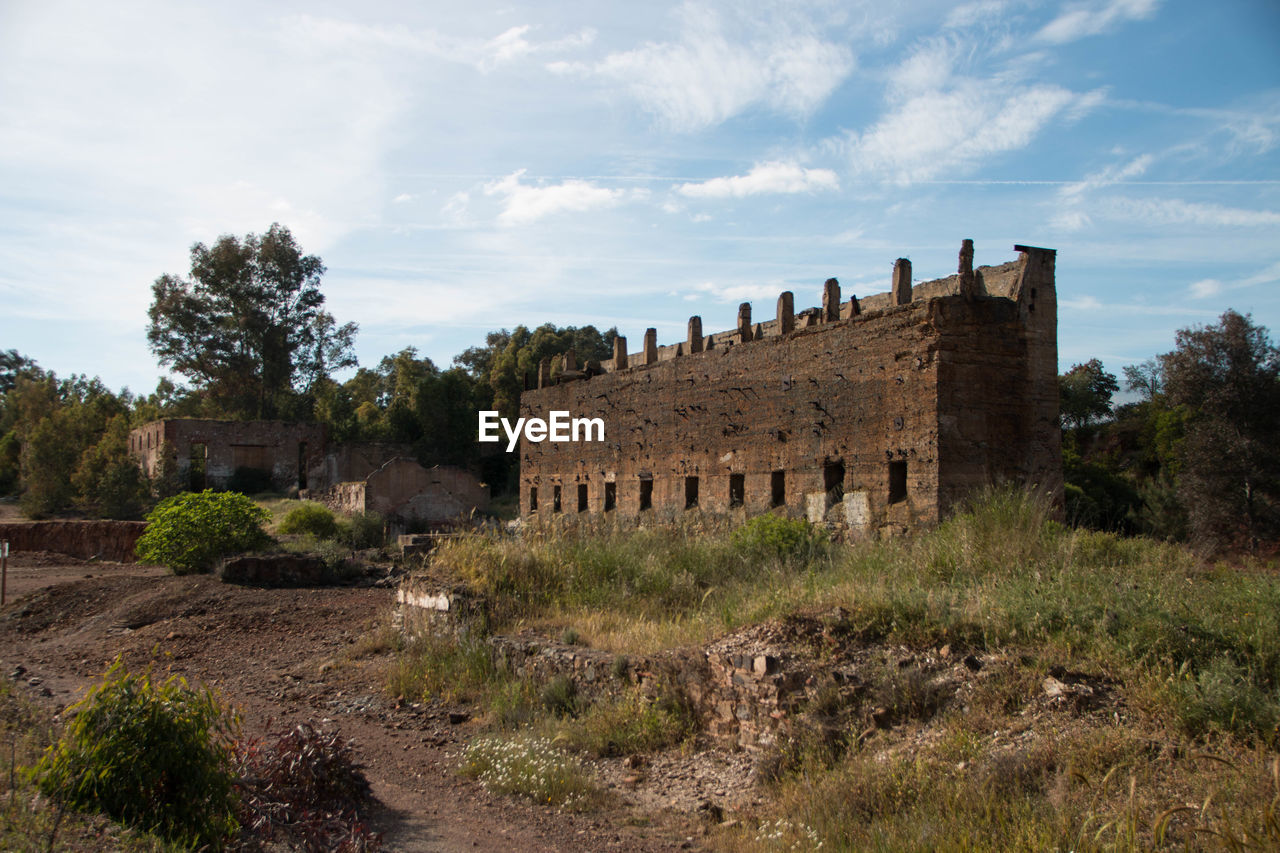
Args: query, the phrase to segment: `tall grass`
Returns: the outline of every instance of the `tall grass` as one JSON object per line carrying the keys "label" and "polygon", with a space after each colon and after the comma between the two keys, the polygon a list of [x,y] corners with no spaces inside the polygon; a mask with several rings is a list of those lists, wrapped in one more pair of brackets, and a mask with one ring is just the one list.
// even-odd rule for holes
{"label": "tall grass", "polygon": [[1280,714],[1280,578],[1267,570],[1204,566],[1186,549],[1150,540],[1068,528],[1054,521],[1046,502],[1016,489],[987,492],[937,528],[910,538],[832,546],[817,535],[781,553],[743,543],[744,537],[702,521],[642,530],[543,528],[522,539],[476,533],[443,544],[432,557],[434,571],[462,579],[492,602],[495,631],[517,625],[571,623],[590,645],[624,653],[648,653],[664,647],[699,643],[740,626],[796,612],[834,613],[832,629],[856,640],[982,651],[1012,647],[1034,650],[1044,663],[1083,666],[1147,688],[1136,700],[1196,735],[1219,731],[1271,743]]}

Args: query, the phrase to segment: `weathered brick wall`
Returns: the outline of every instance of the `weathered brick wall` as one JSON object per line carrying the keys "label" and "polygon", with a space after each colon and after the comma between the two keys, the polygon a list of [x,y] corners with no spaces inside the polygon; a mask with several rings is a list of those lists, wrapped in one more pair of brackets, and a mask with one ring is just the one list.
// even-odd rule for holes
{"label": "weathered brick wall", "polygon": [[894,531],[933,521],[967,491],[986,482],[1015,479],[1062,489],[1057,437],[1056,307],[1053,297],[1053,252],[1021,248],[1019,260],[997,267],[965,268],[955,276],[863,300],[856,314],[850,302],[801,313],[792,331],[781,333],[788,316],[753,325],[746,305],[736,331],[701,337],[699,320],[683,344],[658,349],[650,334],[645,350],[603,367],[607,372],[530,390],[522,396],[520,416],[546,418],[552,410],[605,421],[605,442],[521,442],[521,511],[524,516],[607,512],[623,519],[641,518],[645,492],[655,515],[683,512],[693,504],[702,512],[755,514],[770,510],[781,496],[780,512],[846,524],[857,532]]}
{"label": "weathered brick wall", "polygon": [[203,465],[205,486],[224,488],[239,466],[269,470],[277,488],[321,486],[308,480],[308,471],[322,471],[326,446],[326,430],[321,424],[278,421],[233,421],[198,419],[169,419],[149,423],[130,432],[130,451],[150,476],[154,476],[160,464],[160,455],[166,447],[174,453],[179,475],[188,478],[193,466]]}
{"label": "weathered brick wall", "polygon": [[26,551],[49,551],[66,554],[83,559],[100,559],[131,563],[136,560],[134,550],[136,542],[145,529],[147,523],[139,521],[104,521],[53,521],[0,523],[0,540],[8,540],[11,553]]}

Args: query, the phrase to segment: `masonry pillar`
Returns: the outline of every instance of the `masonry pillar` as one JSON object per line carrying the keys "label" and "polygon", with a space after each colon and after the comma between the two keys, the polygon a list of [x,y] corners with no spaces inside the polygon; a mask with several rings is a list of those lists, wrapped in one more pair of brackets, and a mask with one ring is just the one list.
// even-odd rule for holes
{"label": "masonry pillar", "polygon": [[613,354],[614,369],[619,370],[626,369],[628,365],[627,338],[620,336],[616,336],[613,345],[614,349]]}
{"label": "masonry pillar", "polygon": [[823,322],[837,322],[840,318],[840,287],[837,278],[830,278],[824,283],[822,301]]}
{"label": "masonry pillar", "polygon": [[856,295],[851,294],[850,305],[850,317],[857,317],[861,312],[860,304],[856,296]]}
{"label": "masonry pillar", "polygon": [[539,362],[538,379],[538,388],[550,387],[551,383],[551,364],[549,358],[544,358]]}
{"label": "masonry pillar", "polygon": [[648,328],[645,333],[643,350],[644,364],[649,365],[656,363],[657,359],[656,328]]}
{"label": "masonry pillar", "polygon": [[966,300],[972,301],[977,295],[977,283],[973,268],[974,246],[972,239],[964,239],[960,250],[958,271],[960,279],[960,291]]}
{"label": "masonry pillar", "polygon": [[743,303],[739,305],[738,314],[738,320],[737,324],[740,337],[742,342],[750,342],[753,338],[752,334],[751,313],[751,307],[750,303]]}
{"label": "masonry pillar", "polygon": [[794,297],[792,291],[786,291],[780,294],[777,304],[777,317],[779,328],[779,334],[786,335],[795,329],[794,302]]}
{"label": "masonry pillar", "polygon": [[571,348],[563,356],[563,361],[562,372],[577,371],[576,354],[576,350]]}
{"label": "masonry pillar", "polygon": [[693,316],[689,319],[688,326],[687,341],[686,352],[690,354],[703,352],[703,345],[702,326],[700,316]]}
{"label": "masonry pillar", "polygon": [[892,291],[894,304],[909,304],[912,299],[912,269],[910,259],[900,258],[895,261],[893,272]]}

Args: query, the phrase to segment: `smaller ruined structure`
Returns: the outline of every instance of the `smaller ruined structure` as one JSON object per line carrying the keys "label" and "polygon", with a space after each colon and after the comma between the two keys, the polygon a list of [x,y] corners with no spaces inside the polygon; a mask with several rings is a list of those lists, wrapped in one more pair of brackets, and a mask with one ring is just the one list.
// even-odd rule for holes
{"label": "smaller ruined structure", "polygon": [[424,522],[437,525],[455,521],[474,511],[484,511],[488,506],[488,489],[473,475],[463,469],[444,466],[425,468],[412,458],[398,457],[388,460],[361,480],[336,483],[325,490],[308,492],[308,496],[344,513],[375,512],[397,523]]}
{"label": "smaller ruined structure", "polygon": [[321,424],[279,421],[236,421],[197,419],[166,419],[152,422],[131,431],[129,449],[149,477],[157,477],[167,463],[176,479],[189,489],[229,488],[237,477],[254,471],[281,491],[297,489],[301,496],[324,503],[339,512],[375,512],[396,523],[452,521],[488,507],[488,488],[467,470],[450,467],[423,468],[404,445],[381,443],[351,443],[328,445],[325,429]]}
{"label": "smaller ruined structure", "polygon": [[129,451],[150,478],[161,473],[166,453],[179,479],[191,489],[227,488],[237,471],[262,472],[276,489],[308,488],[310,470],[322,462],[326,446],[326,432],[321,424],[280,421],[234,421],[203,419],[165,419],[152,422],[130,431]]}

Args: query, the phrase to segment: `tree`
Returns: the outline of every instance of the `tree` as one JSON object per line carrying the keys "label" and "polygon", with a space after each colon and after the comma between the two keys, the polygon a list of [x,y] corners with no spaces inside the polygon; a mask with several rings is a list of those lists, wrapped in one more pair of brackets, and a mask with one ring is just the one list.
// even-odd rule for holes
{"label": "tree", "polygon": [[1243,541],[1253,547],[1262,536],[1273,534],[1280,526],[1277,502],[1280,497],[1280,352],[1269,338],[1266,328],[1254,324],[1249,316],[1227,310],[1216,325],[1178,330],[1175,350],[1160,357],[1168,403],[1186,410],[1185,435],[1179,448],[1179,492],[1193,538],[1208,549],[1217,550]]}
{"label": "tree", "polygon": [[552,373],[557,375],[560,368],[556,358],[573,349],[579,366],[593,360],[602,361],[612,356],[613,342],[617,335],[616,327],[602,334],[593,326],[559,328],[549,323],[538,327],[531,332],[523,325],[508,335],[505,331],[489,334],[491,357],[486,361],[479,354],[469,350],[462,355],[464,366],[488,364],[488,384],[493,390],[493,406],[504,417],[515,418],[526,376],[535,381],[541,361],[545,358],[552,359]]}
{"label": "tree", "polygon": [[1060,377],[1060,410],[1064,427],[1079,430],[1111,414],[1111,397],[1119,388],[1115,375],[1105,371],[1102,362],[1095,358],[1083,364],[1077,364]]}
{"label": "tree", "polygon": [[0,394],[6,394],[15,387],[17,380],[24,376],[39,376],[42,372],[35,361],[21,354],[17,350],[12,349],[5,351],[0,351]]}
{"label": "tree", "polygon": [[192,247],[190,280],[167,274],[155,280],[149,313],[148,342],[161,363],[188,377],[206,397],[214,412],[239,417],[272,418],[332,371],[355,365],[352,344],[357,328],[353,322],[338,326],[331,315],[323,310],[324,298],[318,286],[325,269],[319,257],[303,254],[288,230],[276,223],[263,235],[248,234],[244,239],[225,234],[210,248],[199,242]]}

